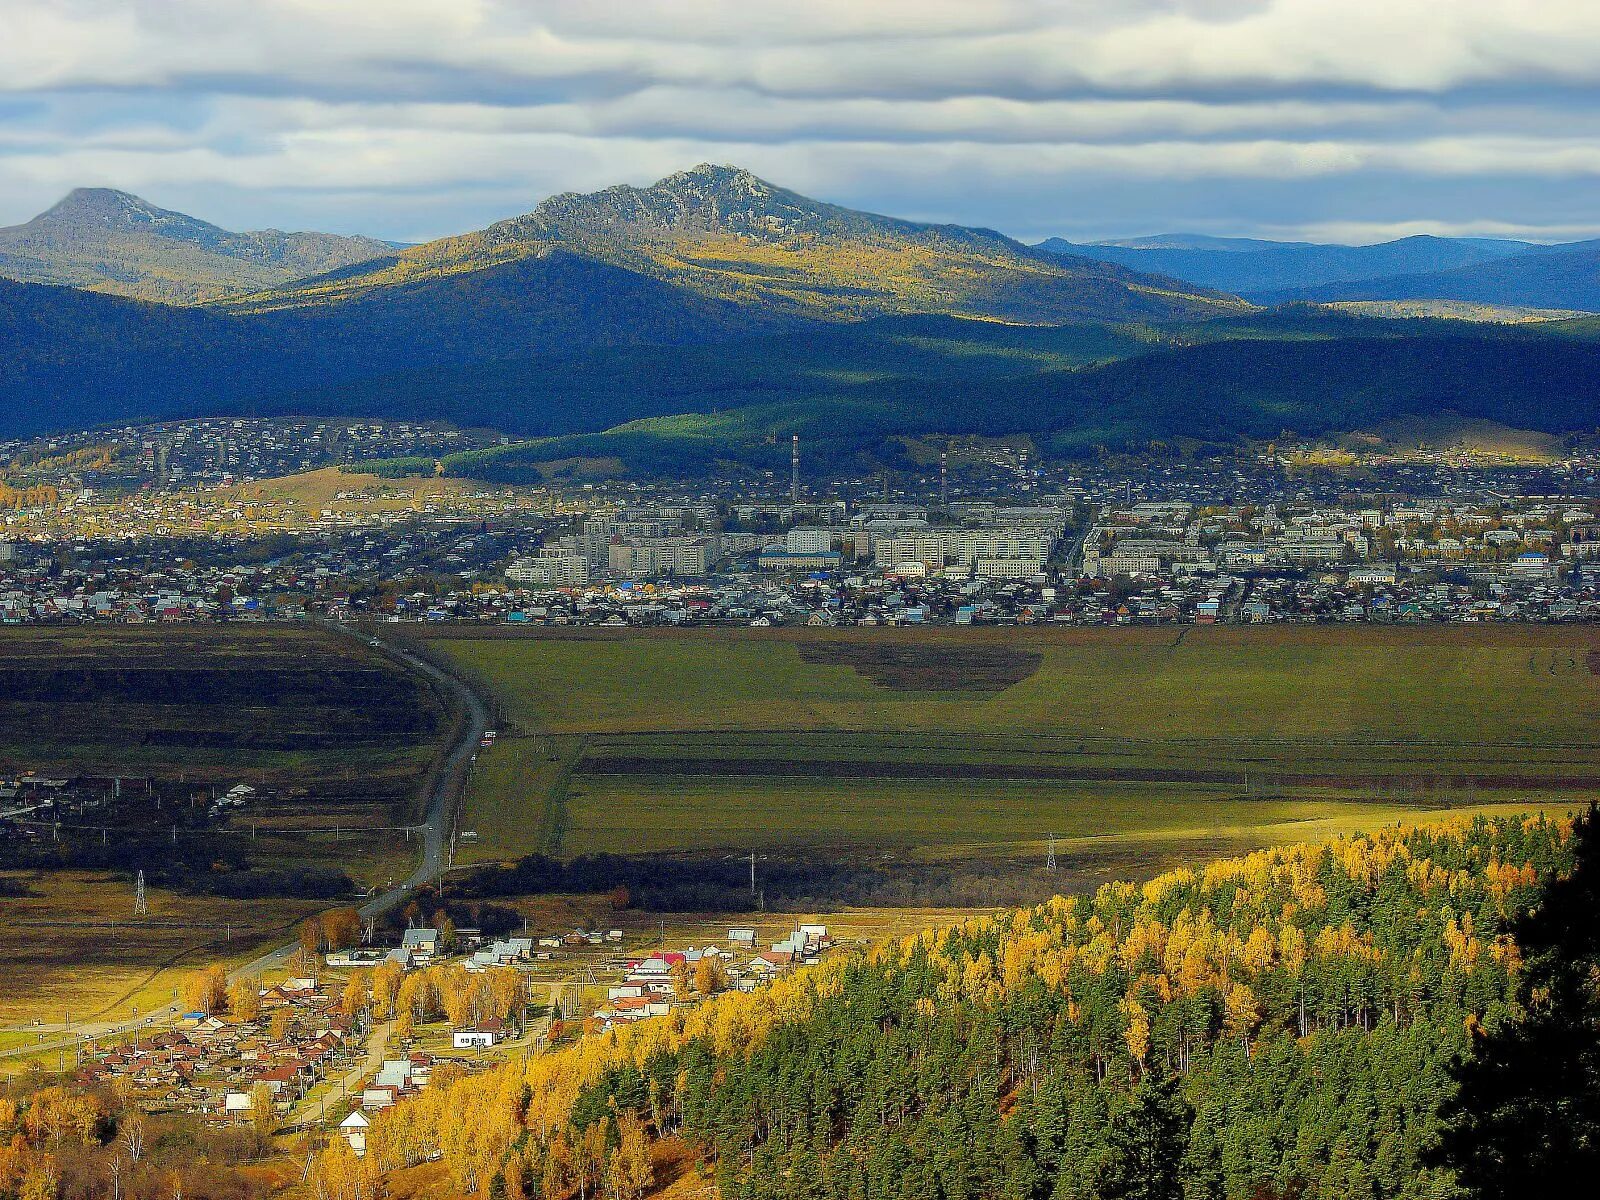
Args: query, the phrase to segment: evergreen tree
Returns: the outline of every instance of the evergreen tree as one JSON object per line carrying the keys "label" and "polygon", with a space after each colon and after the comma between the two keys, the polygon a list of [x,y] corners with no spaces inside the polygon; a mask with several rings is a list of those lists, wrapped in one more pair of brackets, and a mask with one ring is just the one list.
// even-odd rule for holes
{"label": "evergreen tree", "polygon": [[1600,1172],[1600,927],[1600,818],[1593,806],[1574,829],[1575,864],[1569,875],[1550,882],[1539,905],[1517,920],[1512,931],[1526,961],[1517,988],[1517,1012],[1476,1040],[1471,1053],[1454,1072],[1460,1091],[1442,1107],[1446,1126],[1433,1161],[1454,1169],[1468,1194],[1490,1200],[1531,1195]]}
{"label": "evergreen tree", "polygon": [[1142,1080],[1132,1095],[1132,1103],[1113,1119],[1111,1130],[1112,1157],[1100,1190],[1102,1200],[1182,1200],[1182,1169],[1188,1146],[1193,1112],[1180,1094],[1176,1077],[1151,1075]]}

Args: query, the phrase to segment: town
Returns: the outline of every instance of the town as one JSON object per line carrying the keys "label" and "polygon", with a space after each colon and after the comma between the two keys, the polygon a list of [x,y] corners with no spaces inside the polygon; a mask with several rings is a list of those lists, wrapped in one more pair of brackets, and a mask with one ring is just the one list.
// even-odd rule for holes
{"label": "town", "polygon": [[[1358,459],[1361,475],[1307,465],[1308,450],[1269,448],[1252,457],[1175,463],[1147,460],[1108,465],[1040,464],[1023,449],[988,446],[953,471],[944,458],[916,478],[842,479],[804,487],[798,439],[790,480],[516,486],[338,474],[328,456],[370,442],[387,451],[441,449],[466,437],[457,431],[410,425],[340,427],[236,421],[171,425],[148,437],[121,430],[108,446],[133,445],[147,475],[137,487],[98,478],[117,455],[55,440],[11,450],[28,468],[0,525],[0,623],[343,619],[569,625],[802,625],[1585,621],[1600,617],[1600,479],[1592,455],[1535,465],[1436,455]],[[195,447],[203,463],[217,443],[242,460],[226,486],[147,454],[151,446]],[[289,462],[276,452],[304,435],[323,448]],[[313,474],[262,483],[283,466],[312,467]]]}

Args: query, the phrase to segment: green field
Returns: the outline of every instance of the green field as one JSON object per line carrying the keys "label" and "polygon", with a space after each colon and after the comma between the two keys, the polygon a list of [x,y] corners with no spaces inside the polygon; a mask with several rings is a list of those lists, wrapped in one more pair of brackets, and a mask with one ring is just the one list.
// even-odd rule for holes
{"label": "green field", "polygon": [[512,637],[454,631],[431,642],[499,693],[506,735],[482,759],[463,824],[480,835],[470,855],[845,846],[940,854],[1037,852],[1048,832],[1082,845],[1116,839],[1158,849],[1207,839],[1233,846],[1306,837],[1477,805],[1565,805],[1600,795],[1600,770],[1591,753],[1600,719],[1600,634],[1569,628],[1504,627],[1396,629],[1315,628],[1110,630],[590,631]]}

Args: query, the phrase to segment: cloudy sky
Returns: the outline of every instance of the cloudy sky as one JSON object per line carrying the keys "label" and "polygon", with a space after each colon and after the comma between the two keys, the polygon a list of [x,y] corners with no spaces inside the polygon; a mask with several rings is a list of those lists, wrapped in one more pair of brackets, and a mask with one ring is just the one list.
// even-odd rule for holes
{"label": "cloudy sky", "polygon": [[0,224],[23,220],[75,185],[116,186],[233,228],[274,225],[422,240],[525,211],[551,192],[648,181],[701,160],[734,163],[810,195],[903,216],[992,226],[1031,241],[1051,234],[1083,239],[1179,230],[1362,242],[1421,231],[1563,239],[1600,234],[1600,0],[494,0],[0,0]]}

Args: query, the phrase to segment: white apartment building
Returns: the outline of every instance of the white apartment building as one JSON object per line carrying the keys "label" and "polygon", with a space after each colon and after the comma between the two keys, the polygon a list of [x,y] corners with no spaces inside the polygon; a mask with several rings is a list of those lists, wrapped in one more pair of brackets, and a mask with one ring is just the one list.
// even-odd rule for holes
{"label": "white apartment building", "polygon": [[589,565],[586,556],[567,550],[555,550],[545,549],[538,557],[517,559],[506,568],[505,575],[508,581],[528,586],[562,587],[577,586],[588,583]]}
{"label": "white apartment building", "polygon": [[788,531],[785,542],[787,552],[793,554],[811,554],[824,553],[832,549],[835,536],[831,529],[821,527],[799,526]]}
{"label": "white apartment building", "polygon": [[644,579],[667,575],[696,577],[709,575],[720,557],[718,538],[708,536],[704,537],[634,538],[613,540],[607,550],[610,570],[627,578]]}

